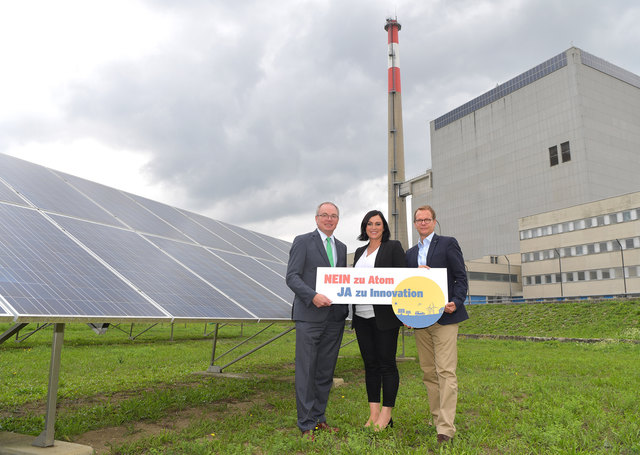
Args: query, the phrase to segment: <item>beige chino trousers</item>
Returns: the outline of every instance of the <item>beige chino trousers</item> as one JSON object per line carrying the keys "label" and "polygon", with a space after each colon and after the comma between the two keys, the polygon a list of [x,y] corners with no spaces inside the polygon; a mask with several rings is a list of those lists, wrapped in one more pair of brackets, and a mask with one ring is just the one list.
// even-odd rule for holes
{"label": "beige chino trousers", "polygon": [[441,325],[436,323],[432,326],[415,330],[415,336],[420,366],[423,372],[423,381],[427,389],[430,410],[437,433],[453,437],[456,431],[454,421],[456,412],[458,387],[456,374],[457,362],[457,346],[458,324]]}

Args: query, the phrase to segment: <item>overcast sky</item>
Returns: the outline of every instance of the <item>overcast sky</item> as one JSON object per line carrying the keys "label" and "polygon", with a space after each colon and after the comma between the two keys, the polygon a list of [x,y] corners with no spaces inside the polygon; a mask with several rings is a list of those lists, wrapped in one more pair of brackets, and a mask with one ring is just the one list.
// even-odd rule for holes
{"label": "overcast sky", "polygon": [[317,0],[240,1],[98,0],[1,1],[0,7],[0,152],[288,240],[315,227],[313,210],[320,201],[333,200],[340,206],[342,218],[335,234],[353,249],[361,243],[355,240],[363,214],[374,207],[387,213],[387,35],[383,28],[387,17],[396,16],[403,27],[399,35],[406,166],[407,179],[423,173],[430,167],[429,122],[437,117],[573,46],[577,47],[640,75],[640,4],[635,0],[415,0],[381,1]]}

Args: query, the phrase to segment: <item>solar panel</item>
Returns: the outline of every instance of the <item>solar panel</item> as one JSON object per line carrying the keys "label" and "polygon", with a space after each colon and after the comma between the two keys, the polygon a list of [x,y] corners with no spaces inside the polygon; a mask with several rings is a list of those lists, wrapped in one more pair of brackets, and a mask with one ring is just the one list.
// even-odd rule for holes
{"label": "solar panel", "polygon": [[[222,258],[214,254],[216,250],[209,250],[203,247],[159,238],[150,238],[150,240],[190,269],[213,285],[231,299],[249,311],[264,318],[279,318],[290,313],[292,300],[287,300],[267,288],[277,277],[273,276],[271,282],[260,280],[258,274],[263,270],[268,273],[266,269],[250,258],[245,257],[246,261],[251,261],[257,266],[251,267],[237,268],[222,260]],[[234,256],[229,253],[217,252],[229,256]],[[268,284],[265,287],[262,283]]]}
{"label": "solar panel", "polygon": [[154,319],[169,319],[166,314],[129,286],[72,240],[36,210],[0,203],[0,292],[12,313],[17,316],[17,322],[24,319],[33,321],[44,320],[51,322],[62,319],[79,320],[121,320],[130,317]]}
{"label": "solar panel", "polygon": [[181,240],[188,240],[185,236],[172,227],[157,216],[141,206],[126,193],[113,188],[63,173],[59,173],[75,187],[118,219],[127,226],[131,228],[142,232],[169,237]]}
{"label": "solar panel", "polygon": [[235,226],[223,222],[219,222],[224,226],[236,234],[240,236],[266,252],[269,256],[265,256],[263,252],[257,257],[264,257],[270,259],[276,259],[283,262],[288,262],[288,252],[281,249],[269,240],[269,237]]}
{"label": "solar panel", "polygon": [[[67,174],[0,154],[0,320],[61,322],[81,320],[107,322],[134,320],[228,321],[233,320],[289,320],[293,295],[284,281],[289,243],[283,241]],[[17,193],[24,195],[29,202],[23,201]]]}
{"label": "solar panel", "polygon": [[582,50],[580,50],[581,60],[583,64],[602,72],[636,87],[640,89],[640,76],[639,76],[596,56]]}
{"label": "solar panel", "polygon": [[4,154],[0,154],[0,176],[12,187],[27,198],[35,207],[58,213],[111,224],[119,224],[114,218],[80,193],[67,184],[51,170]]}
{"label": "solar panel", "polygon": [[137,202],[147,208],[198,244],[222,250],[240,252],[237,248],[198,223],[184,212],[178,210],[170,206],[138,196],[131,195]]}
{"label": "solar panel", "polygon": [[261,258],[274,259],[274,257],[266,251],[255,244],[248,239],[243,237],[229,228],[228,226],[221,222],[196,214],[192,213],[188,215],[206,228],[220,237],[229,243],[235,246],[238,251],[247,255]]}
{"label": "solar panel", "polygon": [[4,201],[11,202],[17,204],[24,205],[28,205],[24,200],[19,197],[16,193],[0,181],[0,201]]}
{"label": "solar panel", "polygon": [[14,321],[13,328],[0,335],[0,344],[27,323],[41,321],[55,323],[45,429],[32,445],[49,448],[54,442],[56,397],[64,323],[74,321],[101,323],[141,320],[146,322],[201,321],[290,320],[292,295],[284,283],[284,275],[272,270],[285,268],[280,241],[95,183],[0,154],[0,322]]}
{"label": "solar panel", "polygon": [[567,62],[566,52],[563,52],[506,82],[443,115],[434,120],[434,125],[435,129],[439,129],[503,97],[508,95],[521,88],[566,66]]}
{"label": "solar panel", "polygon": [[275,293],[287,302],[293,302],[293,293],[289,287],[285,284],[286,269],[287,265],[271,261],[259,260],[242,255],[220,252],[214,252],[227,262],[237,268],[247,273],[254,279],[265,286],[267,286]]}
{"label": "solar panel", "polygon": [[55,216],[55,220],[127,279],[134,283],[140,290],[176,318],[192,320],[209,319],[255,319],[259,317],[243,309],[223,295],[213,287],[168,256],[142,236],[132,231],[103,225],[99,225],[65,217]]}

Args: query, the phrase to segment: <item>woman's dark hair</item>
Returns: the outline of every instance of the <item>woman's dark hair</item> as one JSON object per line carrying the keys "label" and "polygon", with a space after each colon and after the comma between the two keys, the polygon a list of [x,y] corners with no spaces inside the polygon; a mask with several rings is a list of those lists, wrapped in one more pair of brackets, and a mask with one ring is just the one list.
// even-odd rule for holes
{"label": "woman's dark hair", "polygon": [[380,216],[383,226],[382,242],[388,241],[390,237],[390,229],[388,224],[382,212],[378,210],[370,210],[364,217],[361,224],[361,232],[357,239],[361,241],[365,241],[369,240],[366,230],[367,225],[370,219],[375,216]]}

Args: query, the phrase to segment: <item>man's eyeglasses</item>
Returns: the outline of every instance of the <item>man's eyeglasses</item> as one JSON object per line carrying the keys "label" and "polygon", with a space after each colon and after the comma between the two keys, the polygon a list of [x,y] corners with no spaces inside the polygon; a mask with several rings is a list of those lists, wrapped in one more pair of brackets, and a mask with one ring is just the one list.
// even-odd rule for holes
{"label": "man's eyeglasses", "polygon": [[333,220],[337,220],[339,218],[338,215],[334,214],[330,214],[324,213],[316,215],[324,219],[329,218]]}
{"label": "man's eyeglasses", "polygon": [[433,221],[433,219],[426,218],[424,219],[416,219],[413,221],[417,224],[427,224]]}

